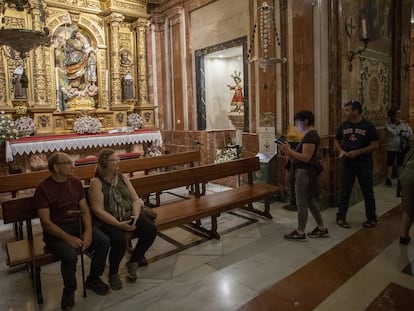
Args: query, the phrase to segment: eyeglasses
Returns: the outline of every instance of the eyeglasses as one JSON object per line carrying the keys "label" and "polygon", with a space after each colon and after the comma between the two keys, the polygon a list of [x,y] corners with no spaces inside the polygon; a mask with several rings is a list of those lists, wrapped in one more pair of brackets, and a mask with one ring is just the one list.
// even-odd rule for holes
{"label": "eyeglasses", "polygon": [[54,164],[63,165],[71,165],[72,166],[73,165],[73,161],[68,161],[64,162],[58,162]]}

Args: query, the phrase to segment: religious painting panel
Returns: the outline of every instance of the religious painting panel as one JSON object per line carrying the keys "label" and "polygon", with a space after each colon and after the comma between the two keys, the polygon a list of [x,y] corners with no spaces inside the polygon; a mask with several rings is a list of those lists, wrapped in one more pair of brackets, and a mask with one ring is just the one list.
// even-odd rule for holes
{"label": "religious painting panel", "polygon": [[377,59],[360,56],[360,64],[361,66],[359,82],[359,98],[361,98],[363,105],[363,116],[378,126],[384,125],[387,119],[387,113],[390,108],[390,63]]}

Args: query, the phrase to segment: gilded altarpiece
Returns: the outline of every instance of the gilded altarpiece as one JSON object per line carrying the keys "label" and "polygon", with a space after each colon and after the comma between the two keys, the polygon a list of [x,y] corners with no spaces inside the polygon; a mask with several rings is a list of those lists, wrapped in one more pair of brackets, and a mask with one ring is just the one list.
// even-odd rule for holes
{"label": "gilded altarpiece", "polygon": [[[51,41],[50,47],[42,46],[33,50],[24,58],[8,46],[0,46],[0,109],[14,118],[18,117],[17,111],[24,111],[20,107],[24,107],[27,115],[34,119],[36,126],[36,134],[53,133],[73,133],[73,123],[79,115],[90,115],[98,118],[101,122],[104,130],[127,126],[127,114],[134,111],[142,114],[145,128],[152,128],[155,124],[154,106],[147,102],[148,94],[145,34],[148,23],[146,1],[116,1],[80,0],[75,2],[68,0],[58,1],[46,1],[46,26],[50,29]],[[6,10],[6,24],[12,28],[30,29],[38,27],[35,15],[15,11]],[[28,84],[16,83],[22,81],[22,76],[26,76]]]}

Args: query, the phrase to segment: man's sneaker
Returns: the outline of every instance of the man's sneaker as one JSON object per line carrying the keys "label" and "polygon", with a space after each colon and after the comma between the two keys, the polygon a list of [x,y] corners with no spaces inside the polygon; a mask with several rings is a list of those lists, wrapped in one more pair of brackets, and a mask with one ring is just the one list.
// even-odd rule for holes
{"label": "man's sneaker", "polygon": [[400,237],[400,244],[404,245],[408,245],[410,243],[411,239],[409,236],[404,236],[406,237]]}
{"label": "man's sneaker", "polygon": [[327,229],[326,228],[323,230],[319,229],[319,227],[316,227],[314,230],[308,233],[307,232],[307,236],[311,238],[324,237],[329,237],[329,233]]}
{"label": "man's sneaker", "polygon": [[345,220],[341,219],[337,219],[336,222],[338,225],[339,226],[343,228],[351,228],[351,227]]}
{"label": "man's sneaker", "polygon": [[137,278],[137,272],[136,274],[138,267],[138,263],[130,261],[128,261],[126,266],[127,268],[127,275],[130,280],[135,281]]}
{"label": "man's sneaker", "polygon": [[285,239],[299,241],[307,241],[306,234],[303,233],[303,234],[298,233],[297,230],[295,230],[288,234],[285,234],[284,237]]}
{"label": "man's sneaker", "polygon": [[96,278],[88,277],[86,281],[86,288],[94,291],[96,294],[101,295],[107,295],[109,292],[109,286],[103,282],[100,278]]}
{"label": "man's sneaker", "polygon": [[392,186],[392,183],[390,179],[386,179],[385,184],[387,186]]}
{"label": "man's sneaker", "polygon": [[374,220],[367,220],[367,221],[363,223],[363,226],[366,228],[372,228],[376,226],[377,224],[378,223]]}
{"label": "man's sneaker", "polygon": [[61,300],[61,309],[64,310],[71,310],[74,306],[75,302],[74,298],[74,294],[72,291],[71,293],[63,292],[63,294]]}
{"label": "man's sneaker", "polygon": [[118,290],[122,289],[122,282],[118,274],[116,273],[112,274],[111,273],[108,277],[109,284],[111,289],[114,290]]}

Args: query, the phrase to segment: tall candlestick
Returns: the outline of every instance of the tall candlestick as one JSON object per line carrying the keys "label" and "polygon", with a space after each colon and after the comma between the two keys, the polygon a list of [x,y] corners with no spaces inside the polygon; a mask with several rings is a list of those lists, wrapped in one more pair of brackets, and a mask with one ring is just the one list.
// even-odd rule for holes
{"label": "tall candlestick", "polygon": [[362,19],[362,39],[366,39],[368,38],[367,27],[366,23],[366,19]]}

